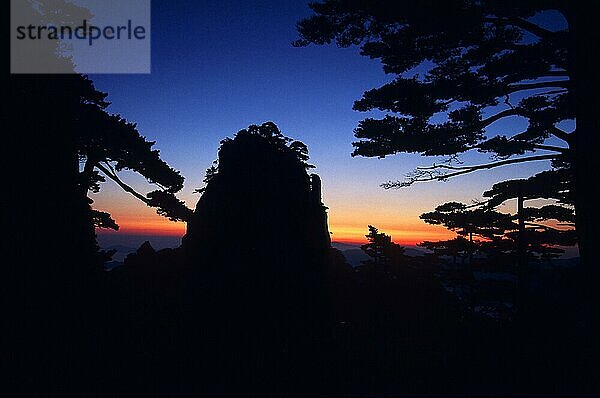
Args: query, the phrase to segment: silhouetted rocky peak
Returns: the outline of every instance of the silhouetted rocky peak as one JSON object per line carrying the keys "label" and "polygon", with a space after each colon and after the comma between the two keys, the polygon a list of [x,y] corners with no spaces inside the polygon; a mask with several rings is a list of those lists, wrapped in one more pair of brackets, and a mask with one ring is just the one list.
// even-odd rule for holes
{"label": "silhouetted rocky peak", "polygon": [[307,164],[308,152],[304,144],[285,137],[273,123],[266,123],[260,126],[252,126],[237,133],[233,139],[226,139],[222,141],[218,156],[217,167],[209,170],[206,180],[207,184],[196,207],[193,219],[189,223],[184,245],[193,256],[215,255],[220,256],[236,254],[246,257],[271,257],[286,261],[295,256],[331,247],[327,223],[326,207],[321,203],[321,180],[316,174],[309,175],[307,169],[313,167]]}
{"label": "silhouetted rocky peak", "polygon": [[152,255],[156,253],[155,249],[154,249],[149,241],[145,241],[136,252],[136,254],[141,256],[148,255]]}

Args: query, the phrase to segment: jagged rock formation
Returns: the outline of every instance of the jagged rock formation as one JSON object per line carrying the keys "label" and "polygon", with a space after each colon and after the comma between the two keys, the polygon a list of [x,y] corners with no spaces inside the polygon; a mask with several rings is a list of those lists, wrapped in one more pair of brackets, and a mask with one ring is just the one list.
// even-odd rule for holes
{"label": "jagged rock formation", "polygon": [[251,370],[238,369],[238,373],[253,380],[265,380],[285,384],[316,372],[316,366],[309,366],[322,350],[314,341],[322,341],[327,329],[329,306],[326,290],[328,264],[332,257],[326,210],[321,200],[321,182],[318,176],[308,174],[306,145],[283,136],[272,122],[239,131],[234,138],[223,140],[218,156],[218,166],[207,173],[207,185],[197,205],[183,241],[183,249],[188,259],[191,293],[190,301],[202,306],[200,313],[204,320],[194,334],[207,333],[203,325],[211,325],[208,333],[215,333],[211,348],[219,358],[224,350],[246,359],[241,362],[224,360],[222,373],[231,375],[231,366],[249,366]]}
{"label": "jagged rock formation", "polygon": [[306,148],[303,144],[286,139],[272,122],[238,132],[234,139],[223,140],[218,157],[218,169],[207,175],[207,185],[196,207],[193,219],[189,222],[184,246],[192,262],[204,263],[209,257],[212,261],[227,262],[234,260],[266,263],[281,266],[297,263],[299,259],[318,256],[331,247],[327,223],[326,207],[321,203],[321,182],[319,176],[307,174]]}
{"label": "jagged rock formation", "polygon": [[[160,377],[186,381],[189,387],[198,388],[197,394],[229,395],[236,390],[269,396],[278,396],[326,383],[324,354],[330,346],[332,292],[328,290],[334,265],[343,261],[330,245],[326,209],[321,200],[321,179],[316,175],[310,175],[306,145],[283,136],[272,122],[239,131],[235,138],[223,140],[218,157],[218,166],[207,172],[207,185],[196,207],[181,248],[155,251],[147,241],[135,253],[128,256],[123,266],[110,272],[112,316],[128,333],[115,339],[111,356],[126,350],[130,355],[119,370],[148,366],[160,369]],[[147,365],[147,347],[157,348],[149,357],[161,358]],[[183,362],[181,367],[171,365]]]}

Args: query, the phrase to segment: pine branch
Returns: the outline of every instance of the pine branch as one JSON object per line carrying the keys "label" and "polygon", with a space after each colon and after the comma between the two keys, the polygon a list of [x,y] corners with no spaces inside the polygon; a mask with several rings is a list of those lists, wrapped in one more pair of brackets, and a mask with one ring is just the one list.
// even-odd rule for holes
{"label": "pine branch", "polygon": [[[524,141],[514,140],[514,137],[508,139],[508,142],[519,142],[529,146],[533,149],[526,149],[528,150],[537,149],[550,151],[562,153],[567,153],[571,150],[567,147],[563,147],[541,144],[537,144],[531,143]],[[486,142],[471,146],[467,147],[467,150],[481,149],[487,141]]]}
{"label": "pine branch", "polygon": [[449,169],[450,170],[471,170],[488,169],[508,164],[524,162],[527,161],[552,159],[558,157],[555,155],[539,155],[525,158],[521,158],[509,159],[497,162],[479,165],[471,166],[455,166],[444,164],[430,166],[420,167],[416,169],[420,170]]}
{"label": "pine branch", "polygon": [[[485,164],[470,166],[435,165],[427,167],[418,167],[413,175],[409,175],[407,181],[388,182],[381,185],[384,189],[400,188],[410,186],[417,182],[438,181],[443,181],[449,178],[458,176],[474,172],[478,170],[489,169],[511,164],[522,163],[532,161],[551,160],[560,158],[560,155],[552,154],[554,155],[542,155],[511,159]],[[444,173],[439,170],[450,170],[450,173]]]}

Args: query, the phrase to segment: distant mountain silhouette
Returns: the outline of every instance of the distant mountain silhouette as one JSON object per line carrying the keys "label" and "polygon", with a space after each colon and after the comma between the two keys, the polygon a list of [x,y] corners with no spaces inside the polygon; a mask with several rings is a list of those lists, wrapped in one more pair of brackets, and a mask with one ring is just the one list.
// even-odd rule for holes
{"label": "distant mountain silhouette", "polygon": [[[361,265],[363,261],[369,260],[369,256],[360,248],[361,244],[357,243],[357,244],[338,242],[332,242],[332,247],[340,251],[343,255],[347,263],[355,267]],[[423,256],[428,251],[418,247],[405,247],[405,255],[413,257],[418,256]]]}
{"label": "distant mountain silhouette", "polygon": [[369,260],[370,257],[361,249],[359,248],[347,249],[342,251],[343,256],[349,264],[356,267],[361,265],[365,261]]}

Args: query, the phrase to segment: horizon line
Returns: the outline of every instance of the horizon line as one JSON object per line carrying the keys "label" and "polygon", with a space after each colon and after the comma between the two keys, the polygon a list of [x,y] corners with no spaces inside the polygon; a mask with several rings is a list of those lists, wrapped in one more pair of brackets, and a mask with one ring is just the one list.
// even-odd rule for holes
{"label": "horizon line", "polygon": [[[96,235],[127,236],[154,237],[160,238],[162,237],[181,238],[186,234],[175,230],[165,230],[158,233],[154,230],[129,229],[114,231],[115,230],[96,229]],[[330,243],[336,243],[358,245],[366,244],[369,241],[365,238],[359,239],[344,238],[336,239],[332,239]],[[403,246],[416,246],[425,239],[421,240],[415,241],[394,240],[394,242]]]}

